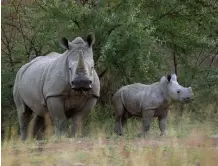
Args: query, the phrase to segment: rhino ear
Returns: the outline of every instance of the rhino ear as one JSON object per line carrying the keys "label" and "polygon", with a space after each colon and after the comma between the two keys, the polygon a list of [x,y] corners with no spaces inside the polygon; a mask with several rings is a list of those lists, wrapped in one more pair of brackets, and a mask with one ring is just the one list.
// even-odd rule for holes
{"label": "rhino ear", "polygon": [[89,46],[89,47],[93,47],[92,46],[95,42],[95,36],[92,32],[92,34],[89,34],[87,37],[87,42]]}
{"label": "rhino ear", "polygon": [[171,77],[171,75],[167,75],[167,79],[170,83]]}
{"label": "rhino ear", "polygon": [[162,76],[160,80],[161,83],[165,83],[167,80],[166,76]]}
{"label": "rhino ear", "polygon": [[172,74],[171,76],[171,80],[176,81],[177,81],[177,77],[176,74]]}
{"label": "rhino ear", "polygon": [[65,49],[69,50],[70,49],[69,44],[70,46],[68,39],[67,39],[64,37],[63,37],[60,42],[60,46],[64,49],[67,50]]}

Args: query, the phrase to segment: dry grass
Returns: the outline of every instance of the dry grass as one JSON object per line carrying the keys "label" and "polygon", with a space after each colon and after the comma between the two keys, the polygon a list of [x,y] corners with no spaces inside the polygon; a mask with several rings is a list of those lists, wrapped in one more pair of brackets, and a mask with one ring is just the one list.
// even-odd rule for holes
{"label": "dry grass", "polygon": [[113,119],[103,120],[105,121],[97,120],[95,114],[91,113],[90,120],[86,128],[86,135],[81,138],[63,138],[58,139],[54,136],[49,139],[41,141],[26,141],[25,143],[21,142],[16,134],[15,130],[11,129],[11,136],[9,140],[4,140],[2,144],[2,165],[6,166],[9,165],[23,165],[36,165],[79,166],[90,166],[94,165],[105,166],[117,166],[121,165],[126,166],[145,166],[149,165],[154,166],[205,166],[215,166],[218,162],[218,141],[209,137],[211,135],[216,134],[217,127],[208,119],[204,119],[203,121],[194,120],[188,113],[183,114],[178,120],[173,113],[169,115],[167,128],[168,136],[164,137],[159,137],[159,129],[156,121],[153,122],[151,128],[149,138],[140,138],[136,136],[140,130],[141,122],[136,120],[130,120],[125,131],[125,136],[123,137],[116,136],[113,132]]}
{"label": "dry grass", "polygon": [[23,143],[19,141],[13,141],[13,140],[5,142],[2,146],[2,165],[70,165],[80,166],[86,165],[97,165],[101,166],[106,165],[125,165],[129,166],[150,165],[160,165],[164,166],[175,165],[179,166],[182,165],[194,165],[213,166],[217,165],[218,159],[218,139],[217,141],[194,134],[194,133],[185,139],[171,138],[149,138],[145,139],[141,138],[128,139],[120,137],[114,138],[105,138],[104,134],[100,133],[98,139],[90,138],[72,138],[74,139],[63,138],[59,140],[52,139],[48,141],[29,142]]}

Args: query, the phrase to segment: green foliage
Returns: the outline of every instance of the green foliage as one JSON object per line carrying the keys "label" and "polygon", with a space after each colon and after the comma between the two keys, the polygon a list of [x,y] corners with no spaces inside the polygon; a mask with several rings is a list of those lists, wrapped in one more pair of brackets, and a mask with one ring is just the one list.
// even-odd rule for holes
{"label": "green foliage", "polygon": [[[17,71],[28,59],[31,54],[38,56],[54,51],[63,52],[59,45],[60,38],[64,36],[71,40],[78,36],[85,38],[89,32],[94,32],[96,37],[96,42],[94,46],[94,57],[98,74],[107,68],[107,72],[101,80],[101,95],[100,104],[110,104],[111,97],[116,90],[124,85],[136,82],[149,83],[159,80],[161,76],[165,75],[174,71],[173,58],[173,54],[176,57],[179,82],[184,85],[191,85],[194,89],[196,95],[196,99],[190,107],[194,112],[198,113],[198,108],[211,103],[217,104],[218,72],[217,67],[213,65],[211,58],[218,53],[218,40],[217,36],[218,18],[217,5],[215,1],[196,0],[192,1],[180,1],[176,0],[154,1],[149,0],[145,1],[140,0],[134,1],[119,0],[107,1],[99,0],[83,1],[76,1],[68,0],[64,1],[58,0],[50,0],[48,1],[42,0],[29,5],[22,4],[14,1],[7,5],[2,7],[2,55],[2,60],[4,64],[2,68],[2,106],[3,110],[13,105],[12,92],[13,81]],[[2,114],[6,116],[7,112]]]}

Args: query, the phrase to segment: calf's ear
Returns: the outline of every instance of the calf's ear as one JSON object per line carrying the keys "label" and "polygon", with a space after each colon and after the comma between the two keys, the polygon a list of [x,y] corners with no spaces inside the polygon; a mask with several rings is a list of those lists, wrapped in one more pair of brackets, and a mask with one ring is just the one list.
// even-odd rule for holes
{"label": "calf's ear", "polygon": [[172,74],[171,76],[171,80],[176,81],[177,81],[177,77],[176,74]]}
{"label": "calf's ear", "polygon": [[62,37],[60,41],[60,45],[63,49],[68,50],[70,49],[70,44],[68,40],[69,39],[67,39],[64,37]]}
{"label": "calf's ear", "polygon": [[171,77],[171,75],[167,75],[167,79],[170,83]]}
{"label": "calf's ear", "polygon": [[87,42],[89,47],[93,47],[92,46],[95,42],[95,35],[92,33],[88,35],[87,38]]}
{"label": "calf's ear", "polygon": [[161,83],[165,83],[168,82],[167,77],[166,76],[162,76],[160,80]]}

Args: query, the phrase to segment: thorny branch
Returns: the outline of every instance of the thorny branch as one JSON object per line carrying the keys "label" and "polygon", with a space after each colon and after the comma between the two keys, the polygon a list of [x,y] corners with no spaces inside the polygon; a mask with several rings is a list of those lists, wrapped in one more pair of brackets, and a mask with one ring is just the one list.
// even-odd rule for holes
{"label": "thorny branch", "polygon": [[[206,56],[205,55],[199,63],[198,62],[197,64],[198,60],[196,62],[195,67],[197,67],[197,68],[201,66],[201,65],[207,58],[211,57],[211,53],[215,51],[217,48],[217,46],[215,46],[212,50],[207,53]],[[192,79],[196,76],[197,72],[198,71],[194,71],[191,77]],[[209,67],[211,67],[214,60],[214,58],[212,58],[212,60],[210,62]],[[198,59],[200,59],[200,54],[202,54],[202,49],[199,54]],[[217,56],[216,55],[218,52],[217,50],[217,53],[216,52],[213,57]],[[209,72],[208,70],[208,73],[205,75],[208,76]]]}
{"label": "thorny branch", "polygon": [[16,12],[19,26],[20,31],[23,38],[25,50],[26,50],[27,56],[29,53],[27,48],[26,39],[26,38],[24,34],[22,25],[20,17],[19,8],[17,7],[20,7],[20,4],[16,6],[13,2],[12,4]]}
{"label": "thorny branch", "polygon": [[[3,27],[2,29],[2,34],[3,38],[2,42],[5,46],[7,50],[7,52],[3,49],[1,49],[7,56],[9,60],[9,62],[11,66],[11,70],[13,74],[15,73],[15,69],[13,60],[12,55],[12,50],[14,46],[14,43],[10,41],[13,41],[8,39],[10,38],[8,38],[6,33]],[[12,35],[12,32],[11,33]]]}

